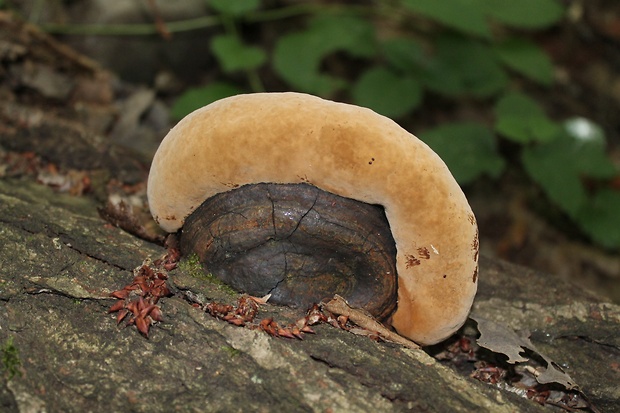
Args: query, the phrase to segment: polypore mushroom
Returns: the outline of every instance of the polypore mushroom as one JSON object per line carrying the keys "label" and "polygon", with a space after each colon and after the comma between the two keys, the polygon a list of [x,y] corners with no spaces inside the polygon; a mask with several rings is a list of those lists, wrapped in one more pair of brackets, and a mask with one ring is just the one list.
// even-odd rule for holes
{"label": "polypore mushroom", "polygon": [[258,93],[226,98],[194,111],[178,123],[163,140],[153,160],[148,181],[149,205],[154,218],[165,231],[174,232],[182,227],[187,217],[209,198],[245,185],[263,183],[288,184],[308,183],[324,191],[365,203],[383,206],[396,247],[396,270],[398,278],[398,303],[390,321],[398,333],[422,345],[438,343],[453,333],[466,321],[477,287],[478,235],[476,221],[464,194],[442,160],[425,144],[389,119],[368,109],[329,101],[300,93]]}

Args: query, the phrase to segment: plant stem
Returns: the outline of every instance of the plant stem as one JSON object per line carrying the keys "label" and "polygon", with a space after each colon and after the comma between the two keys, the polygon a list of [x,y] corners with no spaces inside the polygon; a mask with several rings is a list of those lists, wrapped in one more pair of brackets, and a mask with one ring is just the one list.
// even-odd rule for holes
{"label": "plant stem", "polygon": [[[256,69],[245,69],[244,71],[248,82],[252,91],[255,92],[265,92],[264,86]],[[239,42],[239,43],[243,44],[243,40],[237,28],[236,22],[229,16],[221,16],[221,22],[224,29],[227,34],[235,37]]]}
{"label": "plant stem", "polygon": [[[40,26],[44,31],[54,34],[75,35],[126,36],[140,36],[158,34],[158,31],[155,25],[151,23],[137,24],[65,24],[47,23]],[[204,16],[197,18],[170,22],[166,22],[166,26],[171,33],[188,31],[217,26],[221,24],[219,16]]]}
{"label": "plant stem", "polygon": [[[141,36],[158,34],[157,27],[152,23],[118,24],[71,24],[43,23],[39,26],[45,31],[53,34],[76,35],[119,36]],[[312,4],[308,3],[290,6],[277,9],[258,11],[251,13],[244,17],[244,21],[253,23],[278,20],[306,14],[313,14],[329,12],[334,13],[346,11],[351,12],[368,12],[371,8],[365,6],[323,5]],[[220,16],[213,15],[184,20],[165,22],[166,26],[170,33],[184,32],[218,26],[222,24]]]}
{"label": "plant stem", "polygon": [[253,92],[264,92],[265,90],[264,86],[260,77],[257,70],[247,70],[246,73],[247,79],[250,86]]}

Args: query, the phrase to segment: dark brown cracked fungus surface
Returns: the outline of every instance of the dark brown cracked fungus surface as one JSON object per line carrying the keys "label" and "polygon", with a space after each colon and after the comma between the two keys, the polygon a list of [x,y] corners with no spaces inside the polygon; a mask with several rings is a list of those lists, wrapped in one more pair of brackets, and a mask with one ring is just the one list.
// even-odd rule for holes
{"label": "dark brown cracked fungus surface", "polygon": [[185,256],[196,252],[205,269],[235,289],[259,296],[271,294],[270,302],[298,307],[304,311],[313,304],[337,294],[343,296],[355,307],[364,308],[379,319],[386,319],[396,307],[397,278],[396,273],[396,247],[386,218],[382,208],[335,195],[306,184],[257,184],[244,186],[209,198],[187,219],[182,232],[180,246]]}

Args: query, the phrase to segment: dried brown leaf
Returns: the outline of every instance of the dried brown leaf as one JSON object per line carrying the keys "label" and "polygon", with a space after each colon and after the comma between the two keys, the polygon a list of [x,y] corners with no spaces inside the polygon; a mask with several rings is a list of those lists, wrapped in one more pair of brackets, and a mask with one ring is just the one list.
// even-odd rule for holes
{"label": "dried brown leaf", "polygon": [[508,358],[508,363],[513,364],[530,360],[521,353],[528,349],[538,354],[547,364],[546,370],[536,376],[536,380],[541,384],[550,383],[558,383],[570,390],[579,388],[574,380],[566,373],[552,360],[537,350],[529,338],[529,332],[526,336],[521,336],[504,326],[480,316],[473,314],[469,316],[476,321],[480,335],[476,342],[481,346],[496,353],[505,354]]}

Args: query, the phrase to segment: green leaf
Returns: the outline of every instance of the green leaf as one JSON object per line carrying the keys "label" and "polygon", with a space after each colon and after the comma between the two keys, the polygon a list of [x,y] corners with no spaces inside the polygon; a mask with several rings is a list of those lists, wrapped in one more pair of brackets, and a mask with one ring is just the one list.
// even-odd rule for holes
{"label": "green leaf", "polygon": [[561,131],[561,126],[545,117],[525,117],[510,115],[500,117],[496,120],[495,127],[496,131],[504,137],[512,141],[523,144],[530,142],[548,142],[556,138]]}
{"label": "green leaf", "polygon": [[535,100],[524,94],[516,92],[511,92],[503,95],[501,99],[498,100],[494,109],[496,117],[500,117],[508,115],[512,115],[524,117],[537,116],[545,116],[544,111],[540,105]]}
{"label": "green leaf", "polygon": [[421,14],[447,26],[467,34],[478,36],[491,39],[492,35],[484,15],[485,10],[480,1],[464,0],[402,0],[403,6],[416,13]]}
{"label": "green leaf", "polygon": [[428,69],[423,78],[424,85],[437,92],[451,96],[464,94],[468,94],[477,97],[487,97],[497,93],[506,87],[508,79],[504,71],[498,62],[494,53],[489,47],[482,43],[474,40],[455,36],[443,36],[437,40],[435,57],[429,61]]}
{"label": "green leaf", "polygon": [[373,57],[376,51],[375,30],[374,25],[369,20],[352,15],[319,15],[311,20],[308,31],[315,39],[321,42],[320,48],[324,55],[341,50],[346,52],[355,57]]}
{"label": "green leaf", "polygon": [[387,69],[379,67],[372,67],[363,74],[355,85],[352,90],[352,94],[354,101],[357,105],[368,107],[385,116],[396,118],[404,115],[410,112],[420,104],[422,96],[422,90],[420,84],[415,78],[403,76],[399,76]]}
{"label": "green leaf", "polygon": [[576,169],[581,173],[589,177],[601,179],[608,179],[614,177],[618,172],[614,164],[606,152],[606,140],[602,128],[590,121],[584,118],[573,118],[566,121],[564,125],[568,135],[572,140],[572,149],[576,159]]}
{"label": "green leaf", "polygon": [[383,55],[390,66],[403,73],[410,73],[418,70],[426,65],[427,56],[419,42],[409,38],[392,38],[382,42],[381,46]]}
{"label": "green leaf", "polygon": [[496,51],[501,61],[509,67],[519,73],[527,77],[544,85],[550,85],[553,81],[553,65],[547,54],[535,44],[525,39],[511,39],[496,46]]}
{"label": "green leaf", "polygon": [[219,13],[223,14],[237,17],[242,16],[248,13],[258,9],[260,5],[260,0],[209,0],[208,5]]}
{"label": "green leaf", "polygon": [[494,19],[503,24],[524,29],[538,29],[548,27],[560,21],[564,14],[564,7],[556,0],[423,0],[401,0],[404,7],[414,12],[425,16],[463,33],[482,37],[488,39],[492,37],[488,22],[489,18]]}
{"label": "green leaf", "polygon": [[211,49],[221,66],[224,72],[231,73],[241,70],[251,70],[259,67],[267,61],[267,55],[263,50],[257,47],[244,45],[235,35],[221,35],[213,38],[211,45]]}
{"label": "green leaf", "polygon": [[495,126],[495,130],[504,137],[517,143],[540,142],[549,142],[556,138],[562,131],[561,125],[547,118],[543,110],[536,101],[523,94],[517,93],[508,93],[501,98],[497,103],[495,109],[496,119]]}
{"label": "green leaf", "polygon": [[503,158],[497,153],[496,144],[493,134],[488,128],[481,124],[470,122],[463,122],[443,125],[422,134],[420,138],[428,144],[446,163],[458,182],[462,184],[468,184],[484,174],[497,178],[503,172],[505,165]]}
{"label": "green leaf", "polygon": [[175,120],[180,120],[188,114],[197,109],[220,99],[239,94],[244,93],[244,91],[236,86],[231,84],[220,82],[216,82],[204,87],[194,88],[189,89],[176,99],[171,109],[171,117]]}
{"label": "green leaf", "polygon": [[564,14],[564,8],[557,0],[484,0],[482,4],[487,14],[501,23],[518,28],[527,29],[539,29],[548,27],[560,21]]}
{"label": "green leaf", "polygon": [[581,228],[597,243],[607,248],[614,249],[620,248],[620,209],[620,192],[604,189],[595,194],[595,196],[578,212],[577,221]]}
{"label": "green leaf", "polygon": [[306,92],[321,95],[327,95],[346,85],[345,81],[321,72],[320,67],[321,63],[326,56],[337,51],[344,51],[355,57],[369,57],[375,54],[374,26],[368,21],[352,16],[321,15],[311,20],[309,27],[305,30],[280,37],[274,50],[273,61],[274,68],[281,77],[296,89]]}
{"label": "green leaf", "polygon": [[557,143],[553,142],[548,144],[525,148],[522,153],[522,162],[526,171],[534,181],[540,185],[550,199],[572,217],[576,216],[577,212],[586,204],[587,196],[577,173],[575,173],[573,157],[561,148],[557,148]]}
{"label": "green leaf", "polygon": [[564,123],[566,132],[552,142],[531,147],[525,148],[522,154],[522,162],[527,172],[543,189],[551,200],[567,212],[592,240],[607,248],[620,248],[620,193],[604,188],[589,197],[581,178],[586,177],[602,179],[608,179],[618,175],[618,171],[605,152],[605,138],[601,128],[597,125],[583,118],[574,118]]}
{"label": "green leaf", "polygon": [[605,152],[605,140],[601,130],[598,126],[582,118],[576,118],[564,123],[565,130],[558,135],[553,141],[525,148],[522,154],[522,162],[529,175],[542,187],[549,197],[553,201],[572,217],[576,217],[581,209],[587,207],[588,197],[582,178],[607,179],[617,176],[618,170]]}
{"label": "green leaf", "polygon": [[327,74],[321,73],[320,68],[320,64],[326,53],[322,49],[318,38],[307,32],[295,33],[281,37],[276,46],[273,58],[273,63],[275,71],[289,84],[297,90],[324,96],[345,86],[347,83],[343,80],[335,78]]}

